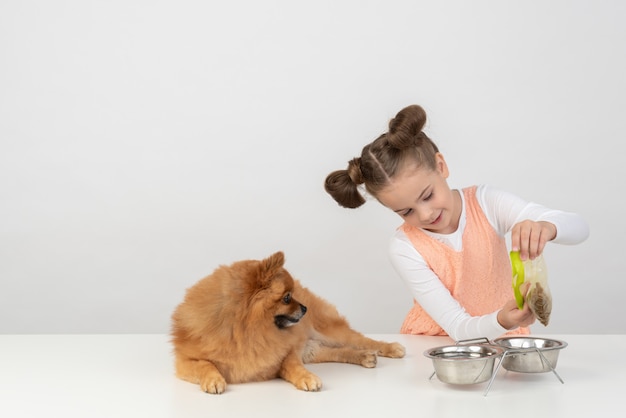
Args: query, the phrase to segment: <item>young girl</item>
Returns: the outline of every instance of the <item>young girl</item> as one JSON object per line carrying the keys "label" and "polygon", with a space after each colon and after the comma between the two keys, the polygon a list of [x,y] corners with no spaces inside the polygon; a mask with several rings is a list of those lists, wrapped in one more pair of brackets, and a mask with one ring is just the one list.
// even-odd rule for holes
{"label": "young girl", "polygon": [[335,171],[328,175],[325,182],[325,190],[344,208],[357,208],[366,201],[357,186],[364,184],[365,190],[382,204],[396,213],[404,220],[390,242],[389,255],[395,269],[411,290],[415,303],[405,319],[400,332],[409,334],[448,335],[456,341],[484,337],[492,339],[505,334],[527,334],[535,318],[527,305],[521,310],[517,308],[512,289],[512,270],[504,236],[511,232],[511,250],[520,252],[521,259],[533,259],[540,255],[548,241],[563,244],[576,244],[585,240],[589,234],[587,223],[577,214],[550,209],[534,203],[529,203],[514,195],[485,185],[474,186],[459,190],[451,190],[446,181],[450,171],[443,156],[422,129],[426,121],[426,114],[420,106],[412,105],[401,110],[389,123],[389,131],[364,147],[360,157],[349,161],[347,169]]}

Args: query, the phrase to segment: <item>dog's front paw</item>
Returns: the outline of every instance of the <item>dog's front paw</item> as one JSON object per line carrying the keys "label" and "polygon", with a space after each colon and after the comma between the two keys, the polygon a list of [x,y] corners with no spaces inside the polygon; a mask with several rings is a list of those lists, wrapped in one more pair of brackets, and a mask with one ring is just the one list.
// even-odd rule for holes
{"label": "dog's front paw", "polygon": [[375,352],[371,351],[363,351],[360,353],[361,359],[360,357],[360,362],[361,366],[368,368],[372,368],[376,367],[377,363],[377,355]]}
{"label": "dog's front paw", "polygon": [[322,382],[320,378],[314,374],[309,372],[308,374],[302,376],[292,383],[299,389],[305,391],[320,391],[322,387]]}
{"label": "dog's front paw", "polygon": [[404,346],[398,343],[394,342],[388,344],[380,350],[378,354],[383,357],[396,358],[401,358],[405,356],[406,351]]}
{"label": "dog's front paw", "polygon": [[201,388],[204,392],[212,394],[220,394],[224,392],[226,388],[226,382],[224,378],[220,375],[216,376],[211,374],[210,376],[206,376],[201,380],[200,385]]}

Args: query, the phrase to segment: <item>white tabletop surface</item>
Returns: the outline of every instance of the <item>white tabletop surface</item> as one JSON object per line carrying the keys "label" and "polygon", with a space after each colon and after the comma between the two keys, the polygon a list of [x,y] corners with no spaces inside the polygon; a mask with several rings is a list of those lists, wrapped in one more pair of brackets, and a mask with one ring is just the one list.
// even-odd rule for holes
{"label": "white tabletop surface", "polygon": [[543,335],[568,342],[568,346],[559,353],[557,371],[563,380],[563,385],[553,373],[527,374],[508,372],[501,367],[485,397],[488,382],[466,386],[450,385],[429,377],[433,371],[432,362],[422,354],[426,349],[454,343],[449,338],[400,335],[368,335],[373,338],[404,343],[408,353],[404,359],[380,358],[375,370],[353,365],[331,363],[306,365],[324,381],[321,392],[304,392],[279,379],[266,382],[229,385],[225,394],[212,395],[202,392],[197,386],[174,377],[171,349],[167,335],[0,335],[0,418],[36,417],[62,417],[66,418],[125,417],[337,417],[341,416],[490,417],[572,417],[621,416],[626,395],[626,335]]}

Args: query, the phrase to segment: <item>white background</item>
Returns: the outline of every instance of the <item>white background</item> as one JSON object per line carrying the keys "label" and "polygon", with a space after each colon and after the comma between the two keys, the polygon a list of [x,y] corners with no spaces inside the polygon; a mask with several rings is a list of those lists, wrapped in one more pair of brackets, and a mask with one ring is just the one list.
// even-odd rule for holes
{"label": "white background", "polygon": [[386,130],[388,120],[406,104],[421,103],[430,117],[425,131],[437,142],[451,169],[450,187],[487,183],[551,207],[581,213],[590,224],[591,237],[580,246],[549,246],[545,253],[555,305],[550,327],[534,326],[535,333],[625,333],[624,234],[624,139],[626,131],[626,3],[616,1],[473,1],[319,0],[315,1],[87,0],[17,0],[0,2],[0,333],[166,333],[171,313],[188,287],[219,265],[285,251],[287,268],[307,286],[335,304],[357,330],[368,333],[397,333],[412,298],[387,261],[387,242],[401,219],[372,200],[357,210],[342,209],[322,190],[325,176],[359,154],[362,147]]}

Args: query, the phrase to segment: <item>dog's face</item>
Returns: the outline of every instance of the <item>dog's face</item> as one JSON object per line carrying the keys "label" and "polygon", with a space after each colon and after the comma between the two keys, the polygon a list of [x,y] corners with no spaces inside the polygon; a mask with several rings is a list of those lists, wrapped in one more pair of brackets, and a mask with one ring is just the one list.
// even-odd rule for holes
{"label": "dog's face", "polygon": [[265,317],[272,320],[278,329],[283,329],[297,324],[306,312],[307,308],[293,297],[294,287],[294,280],[287,270],[283,268],[284,262],[284,253],[278,252],[259,262],[254,275],[255,279],[253,285],[251,303],[258,308],[262,309]]}
{"label": "dog's face", "polygon": [[291,292],[287,292],[283,293],[283,297],[279,303],[275,305],[276,309],[274,316],[274,322],[277,327],[281,329],[294,325],[299,321],[306,312],[307,308],[292,297]]}

